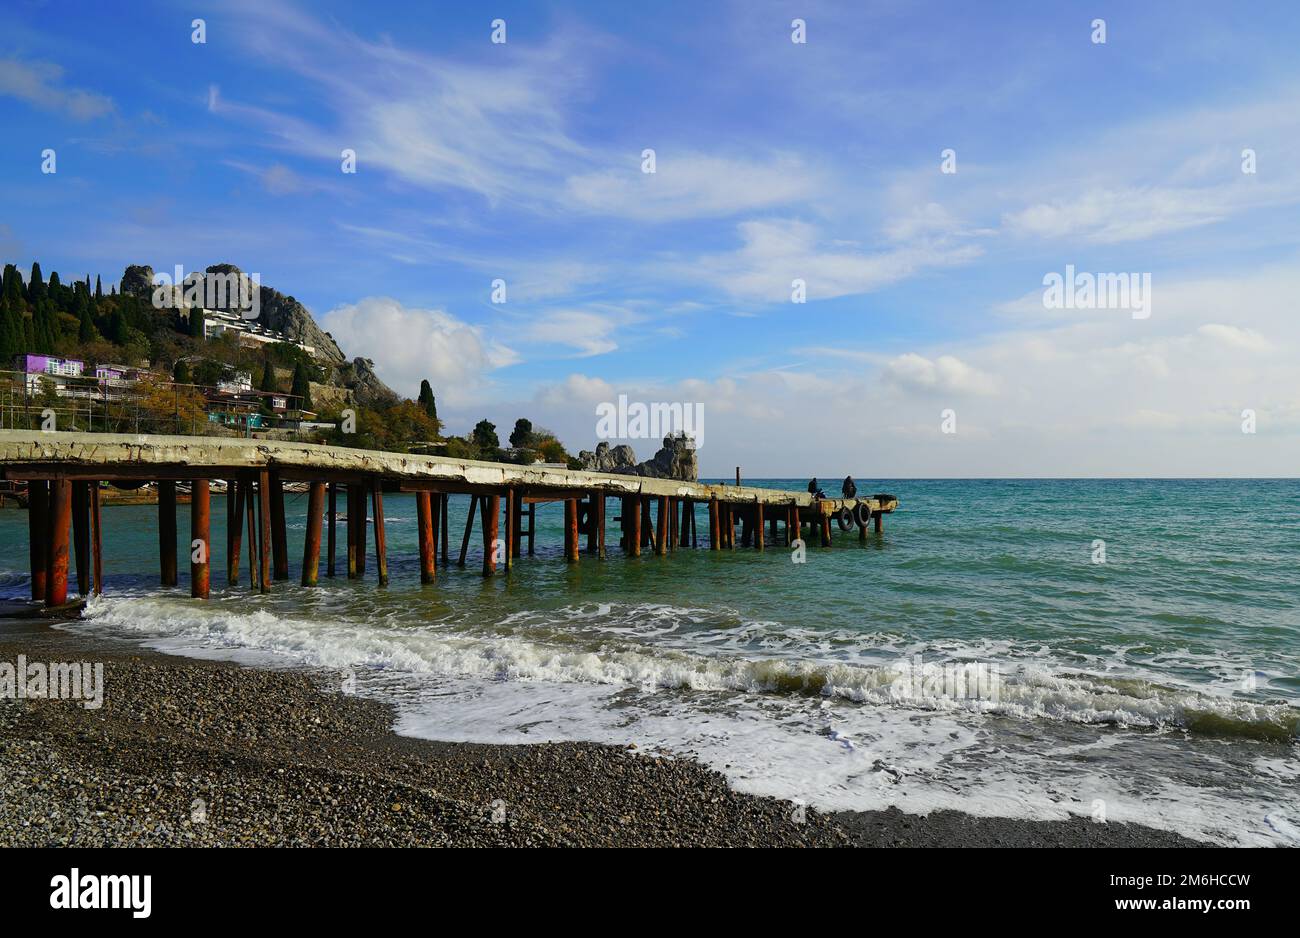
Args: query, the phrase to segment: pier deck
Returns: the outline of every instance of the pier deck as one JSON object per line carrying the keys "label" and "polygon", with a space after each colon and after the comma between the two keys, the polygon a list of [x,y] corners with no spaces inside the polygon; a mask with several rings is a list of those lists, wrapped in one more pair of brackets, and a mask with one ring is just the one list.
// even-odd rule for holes
{"label": "pier deck", "polygon": [[328,575],[335,575],[335,502],[340,490],[347,499],[347,575],[364,577],[367,525],[364,521],[369,500],[379,583],[388,581],[382,498],[384,489],[417,493],[422,579],[434,580],[441,539],[442,562],[448,561],[447,496],[458,493],[472,498],[457,565],[464,566],[477,508],[482,515],[483,575],[510,568],[524,541],[533,553],[535,504],[560,501],[565,503],[565,558],[575,562],[580,555],[579,534],[587,534],[586,552],[605,557],[605,502],[619,498],[620,545],[633,557],[646,547],[660,554],[697,545],[696,510],[708,508],[708,546],[715,550],[746,546],[760,550],[779,541],[794,544],[809,523],[823,546],[830,546],[832,521],[865,537],[869,523],[879,532],[882,516],[897,508],[897,498],[885,495],[846,499],[816,499],[808,493],[739,485],[715,485],[619,474],[508,464],[259,439],[0,430],[0,466],[5,480],[28,483],[33,596],[55,606],[66,601],[71,521],[80,592],[100,591],[99,483],[128,487],[158,483],[162,584],[176,584],[175,483],[191,482],[191,520],[196,539],[190,578],[195,596],[207,596],[209,482],[224,479],[227,487],[227,579],[233,585],[239,581],[242,530],[247,522],[250,585],[265,592],[273,580],[288,579],[283,490],[285,481],[309,482],[309,514],[302,583],[315,585],[324,519],[328,526]]}

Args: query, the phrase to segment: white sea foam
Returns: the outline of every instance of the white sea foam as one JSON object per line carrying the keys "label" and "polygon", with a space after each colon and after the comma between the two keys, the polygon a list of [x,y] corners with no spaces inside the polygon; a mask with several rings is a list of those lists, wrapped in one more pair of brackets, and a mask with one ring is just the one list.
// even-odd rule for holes
{"label": "white sea foam", "polygon": [[[501,742],[576,739],[664,748],[693,755],[725,772],[739,789],[792,798],[827,809],[868,809],[894,805],[916,813],[947,807],[978,814],[1057,818],[1091,812],[1096,801],[1105,802],[1110,821],[1131,820],[1226,842],[1287,843],[1300,821],[1265,801],[1148,777],[1138,796],[1131,781],[1104,770],[1107,747],[1162,744],[1158,736],[1094,727],[1083,743],[1065,744],[1007,728],[1028,721],[1152,728],[1183,725],[1196,713],[1244,723],[1283,719],[1287,708],[1157,686],[1129,676],[1062,672],[1043,649],[982,642],[978,650],[1012,665],[997,700],[918,698],[897,693],[905,655],[920,649],[883,635],[871,661],[861,640],[818,634],[818,650],[854,648],[851,660],[798,658],[788,628],[775,652],[764,640],[777,624],[743,622],[744,640],[684,630],[702,611],[669,606],[589,604],[547,614],[519,613],[486,630],[458,630],[445,623],[411,625],[351,621],[340,614],[295,617],[218,602],[200,605],[164,596],[95,598],[78,628],[115,631],[140,638],[161,650],[357,672],[360,688],[398,703],[399,731],[434,738]],[[938,654],[958,660],[976,649],[951,643]],[[1281,757],[1269,778],[1280,779],[1295,760]],[[527,637],[534,631],[555,633],[555,642]]]}

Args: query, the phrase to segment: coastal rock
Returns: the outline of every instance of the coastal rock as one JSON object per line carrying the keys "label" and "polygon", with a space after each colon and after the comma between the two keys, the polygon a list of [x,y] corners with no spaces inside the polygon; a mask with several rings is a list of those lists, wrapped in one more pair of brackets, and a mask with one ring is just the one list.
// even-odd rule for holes
{"label": "coastal rock", "polygon": [[[317,358],[336,364],[346,364],[346,357],[331,335],[320,328],[307,308],[294,298],[263,284],[260,288],[258,321],[262,326],[282,333],[292,340],[311,346]],[[233,274],[242,275],[242,271],[233,264],[223,263],[206,267],[207,273],[224,275]]]}
{"label": "coastal rock", "polygon": [[634,452],[630,446],[623,444],[611,448],[607,442],[598,443],[595,451],[580,451],[578,458],[585,470],[694,482],[698,481],[698,463],[694,440],[685,433],[669,434],[664,438],[662,447],[652,459],[638,463]]}
{"label": "coastal rock", "polygon": [[595,451],[582,451],[577,455],[583,469],[587,471],[610,472],[624,472],[636,466],[637,462],[634,450],[625,443],[611,448],[608,442],[603,441],[597,444]]}
{"label": "coastal rock", "polygon": [[342,386],[350,389],[357,404],[363,407],[370,407],[382,409],[397,403],[401,399],[375,373],[373,360],[359,357],[350,362],[343,364],[339,369],[339,376]]}
{"label": "coastal rock", "polygon": [[151,266],[143,265],[130,265],[125,268],[120,284],[120,292],[124,294],[131,294],[147,299],[151,298],[154,287],[153,283],[154,271]]}

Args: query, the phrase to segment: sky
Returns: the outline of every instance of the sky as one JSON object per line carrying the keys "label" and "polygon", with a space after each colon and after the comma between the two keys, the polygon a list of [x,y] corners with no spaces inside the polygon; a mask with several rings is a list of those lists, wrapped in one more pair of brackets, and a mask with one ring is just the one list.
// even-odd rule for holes
{"label": "sky", "polygon": [[[0,24],[0,259],[113,281],[133,262],[164,271],[231,262],[306,305],[349,355],[372,358],[382,379],[409,397],[430,379],[448,432],[463,433],[485,416],[506,432],[521,415],[556,432],[571,451],[594,447],[601,403],[678,403],[703,413],[699,455],[704,476],[789,477],[1296,476],[1300,457],[1300,4],[1281,3],[822,3],[815,0],[665,3],[146,2],[121,4],[3,0]],[[1048,284],[1072,271],[1132,287],[1128,298],[1048,300]],[[631,439],[640,458],[653,456],[657,439]],[[44,150],[56,151],[56,172],[42,172]]]}

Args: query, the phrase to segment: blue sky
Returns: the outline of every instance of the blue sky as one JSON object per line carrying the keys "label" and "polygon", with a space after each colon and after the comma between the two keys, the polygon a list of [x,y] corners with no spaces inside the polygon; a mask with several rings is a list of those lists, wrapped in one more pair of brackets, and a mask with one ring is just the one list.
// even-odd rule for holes
{"label": "blue sky", "polygon": [[[573,450],[594,444],[595,404],[618,398],[704,404],[704,472],[722,475],[739,463],[749,475],[1293,475],[1300,452],[1298,209],[1300,186],[1300,9],[1295,4],[1099,3],[827,3],[541,4],[140,3],[131,6],[8,1],[0,28],[0,254],[7,261],[115,278],[128,262],[191,269],[229,260],[304,302],[350,354],[372,356],[385,380],[408,395],[428,376],[453,432],[485,415],[505,426],[522,414],[555,429]],[[1044,309],[1042,278],[1069,265],[1081,271],[1150,273],[1153,312]],[[58,173],[41,175],[40,150],[57,150]],[[341,149],[357,151],[357,173],[340,172]],[[194,16],[206,20],[206,44],[190,41]],[[493,279],[506,280],[507,303],[490,302]],[[791,43],[792,19],[806,21],[807,43]],[[791,303],[793,279],[806,281],[808,303]],[[491,43],[492,19],[506,20],[506,43]],[[956,173],[940,172],[943,149],[956,151]],[[656,173],[641,172],[643,149],[655,149]],[[1245,148],[1256,151],[1256,173],[1241,172]],[[1095,18],[1106,20],[1106,43],[1092,42]],[[1255,412],[1256,433],[1241,432],[1245,410]],[[943,433],[941,413],[952,410],[957,432]]]}

